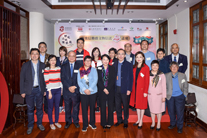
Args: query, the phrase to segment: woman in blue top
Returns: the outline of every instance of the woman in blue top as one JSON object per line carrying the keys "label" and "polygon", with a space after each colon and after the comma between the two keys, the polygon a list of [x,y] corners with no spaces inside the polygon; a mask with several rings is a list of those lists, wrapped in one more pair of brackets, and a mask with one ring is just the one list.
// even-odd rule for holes
{"label": "woman in blue top", "polygon": [[83,126],[82,131],[85,132],[87,131],[88,123],[88,104],[90,107],[90,121],[89,125],[92,129],[96,129],[95,122],[95,105],[97,94],[97,86],[98,78],[97,71],[95,68],[91,67],[92,59],[90,56],[86,56],[84,59],[84,65],[79,69],[77,78],[79,87],[81,89],[79,89],[81,96],[80,95],[81,100],[82,114],[83,122]]}

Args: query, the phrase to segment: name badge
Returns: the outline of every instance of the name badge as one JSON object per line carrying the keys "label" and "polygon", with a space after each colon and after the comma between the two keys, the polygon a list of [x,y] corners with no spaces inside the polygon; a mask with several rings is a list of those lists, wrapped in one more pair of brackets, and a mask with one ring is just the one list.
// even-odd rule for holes
{"label": "name badge", "polygon": [[141,72],[140,75],[143,79],[144,75],[143,72],[142,74]]}
{"label": "name badge", "polygon": [[102,70],[102,67],[98,67],[98,70]]}
{"label": "name badge", "polygon": [[184,79],[180,82],[183,83],[185,82],[185,79]]}
{"label": "name badge", "polygon": [[159,77],[159,80],[161,80],[161,77]]}
{"label": "name badge", "polygon": [[130,63],[132,61],[132,57],[130,57]]}
{"label": "name badge", "polygon": [[180,63],[179,66],[183,66],[183,63]]}
{"label": "name badge", "polygon": [[150,56],[149,58],[148,56],[147,60],[151,60]]}
{"label": "name badge", "polygon": [[78,70],[74,70],[74,73],[78,73]]}
{"label": "name badge", "polygon": [[88,80],[88,76],[86,75],[84,75],[84,79],[87,80]]}
{"label": "name badge", "polygon": [[112,66],[114,63],[115,62],[112,62]]}
{"label": "name badge", "polygon": [[44,73],[44,70],[42,70],[42,73]]}

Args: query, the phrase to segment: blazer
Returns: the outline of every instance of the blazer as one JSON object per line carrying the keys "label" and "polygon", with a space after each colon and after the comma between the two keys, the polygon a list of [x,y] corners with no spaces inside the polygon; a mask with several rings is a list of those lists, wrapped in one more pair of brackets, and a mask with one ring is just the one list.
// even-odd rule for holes
{"label": "blazer", "polygon": [[89,74],[88,75],[89,87],[86,83],[86,80],[84,78],[80,78],[80,73],[78,70],[78,77],[77,75],[78,84],[80,88],[80,93],[84,95],[86,95],[84,91],[87,89],[88,89],[92,92],[90,93],[93,94],[97,93],[97,85],[98,79],[97,70],[95,68],[91,67],[91,70]]}
{"label": "blazer", "polygon": [[[179,53],[179,59],[178,60],[179,68],[178,72],[185,73],[186,70],[188,65],[187,56],[183,55]],[[172,56],[172,54],[169,55],[164,57],[168,62],[169,64],[173,61]]]}
{"label": "blazer", "polygon": [[[130,55],[131,60],[132,59],[130,63],[132,64],[132,67],[135,63],[135,56],[132,52]],[[126,61],[126,56],[125,59]]]}
{"label": "blazer", "polygon": [[104,86],[104,83],[102,77],[103,79],[102,75],[103,69],[102,71],[102,66],[100,66],[97,68],[98,76],[98,91],[99,97],[107,99],[105,98],[107,98],[105,92],[102,91],[106,88],[109,91],[109,98],[114,98],[115,93],[114,89],[115,89],[116,76],[115,72],[115,68],[112,66],[108,65],[109,73],[108,83],[107,87]]}
{"label": "blazer", "polygon": [[[63,86],[63,96],[75,95],[79,95],[79,87],[77,81],[77,75],[79,68],[79,66],[75,61],[74,65],[73,74],[71,78],[71,71],[68,59],[66,63],[62,65],[61,70],[61,79]],[[68,88],[72,86],[76,86],[78,88],[76,88],[74,93],[71,93]]]}
{"label": "blazer", "polygon": [[[49,54],[45,53],[45,57],[44,64],[46,64],[48,60]],[[40,60],[40,56],[38,59]]]}
{"label": "blazer", "polygon": [[[178,72],[178,77],[179,85],[181,90],[185,96],[186,97],[187,97],[188,91],[188,84],[186,75],[183,73]],[[172,94],[173,87],[172,80],[172,74],[171,72],[166,74],[165,73],[166,79],[167,93],[167,99],[169,100],[171,98]]]}
{"label": "blazer", "polygon": [[159,70],[163,72],[165,74],[171,72],[170,69],[168,61],[163,58],[163,60],[162,58],[159,62]]}
{"label": "blazer", "polygon": [[[20,94],[23,94],[30,95],[32,91],[34,82],[34,71],[31,59],[30,61],[27,62],[23,64],[23,65],[21,69],[20,76]],[[38,76],[38,80],[40,91],[41,91],[43,95],[45,91],[46,93],[46,86],[43,73],[45,68],[45,64],[39,61],[38,64],[37,69],[38,67],[37,73],[39,74]]]}
{"label": "blazer", "polygon": [[[132,91],[133,79],[133,66],[128,61],[124,60],[121,67],[121,92],[122,94],[126,94],[127,92],[127,90]],[[117,63],[116,70],[116,76],[119,74],[117,74],[118,72],[118,64],[119,60]],[[116,86],[115,89],[116,91]]]}
{"label": "blazer", "polygon": [[69,62],[67,57],[66,56],[61,66],[60,57],[57,57],[56,60],[56,66],[59,66],[60,67],[66,63],[68,63]]}

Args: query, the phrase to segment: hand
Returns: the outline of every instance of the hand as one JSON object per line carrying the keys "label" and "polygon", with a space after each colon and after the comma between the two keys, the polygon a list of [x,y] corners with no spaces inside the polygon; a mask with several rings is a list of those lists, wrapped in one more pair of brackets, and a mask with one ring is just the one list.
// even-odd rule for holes
{"label": "hand", "polygon": [[164,99],[163,97],[162,102],[165,102],[165,98]]}
{"label": "hand", "polygon": [[144,97],[147,97],[147,95],[148,94],[144,93]]}
{"label": "hand", "polygon": [[49,92],[48,97],[48,99],[52,99],[52,95],[50,90]]}
{"label": "hand", "polygon": [[127,90],[127,95],[130,95],[131,91]]}
{"label": "hand", "polygon": [[44,92],[44,96],[46,96],[46,92]]}
{"label": "hand", "polygon": [[26,95],[25,93],[20,95],[23,97],[24,99]]}
{"label": "hand", "polygon": [[69,91],[72,93],[74,93],[76,88],[76,86],[71,86],[70,88],[69,86]]}
{"label": "hand", "polygon": [[103,90],[107,96],[109,93],[107,89],[106,88]]}
{"label": "hand", "polygon": [[61,95],[63,95],[63,89],[61,87]]}
{"label": "hand", "polygon": [[85,95],[90,95],[91,91],[90,93],[90,90],[86,89],[84,92],[87,94]]}

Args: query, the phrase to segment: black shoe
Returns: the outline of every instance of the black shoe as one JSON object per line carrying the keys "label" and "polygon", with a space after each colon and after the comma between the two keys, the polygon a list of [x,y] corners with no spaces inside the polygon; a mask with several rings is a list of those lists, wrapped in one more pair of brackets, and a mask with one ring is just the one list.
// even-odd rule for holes
{"label": "black shoe", "polygon": [[150,129],[154,129],[155,127],[156,126],[151,127],[153,126],[150,126]]}
{"label": "black shoe", "polygon": [[107,126],[102,126],[104,130],[105,128],[106,130]]}
{"label": "black shoe", "polygon": [[138,129],[141,129],[142,127],[143,126],[138,126]]}
{"label": "black shoe", "polygon": [[83,127],[82,130],[82,132],[86,132],[88,127]]}
{"label": "black shoe", "polygon": [[80,127],[79,123],[76,123],[74,124],[76,128],[79,128]]}
{"label": "black shoe", "polygon": [[156,131],[160,131],[161,130],[161,126],[160,128],[156,128]]}
{"label": "black shoe", "polygon": [[105,127],[108,129],[109,129],[112,127],[110,126]]}
{"label": "black shoe", "polygon": [[68,122],[66,122],[66,124],[64,128],[67,128],[65,129],[70,128],[68,127],[72,124]]}
{"label": "black shoe", "polygon": [[169,125],[171,126],[168,126],[168,129],[172,129],[176,126]]}
{"label": "black shoe", "polygon": [[45,129],[43,125],[39,125],[38,128],[42,131],[46,130]]}
{"label": "black shoe", "polygon": [[89,126],[93,129],[97,129],[96,125],[93,125],[89,124]]}
{"label": "black shoe", "polygon": [[115,127],[118,126],[124,122],[118,123],[118,122],[114,125]]}
{"label": "black shoe", "polygon": [[178,132],[180,135],[182,133],[182,129],[178,129],[177,133]]}
{"label": "black shoe", "polygon": [[128,124],[124,124],[124,128],[128,128]]}
{"label": "black shoe", "polygon": [[30,127],[27,129],[27,133],[28,135],[32,133],[33,127]]}
{"label": "black shoe", "polygon": [[95,112],[100,112],[99,107],[96,107]]}
{"label": "black shoe", "polygon": [[48,114],[48,110],[44,110],[45,113]]}
{"label": "black shoe", "polygon": [[136,126],[140,123],[134,123],[133,126]]}

